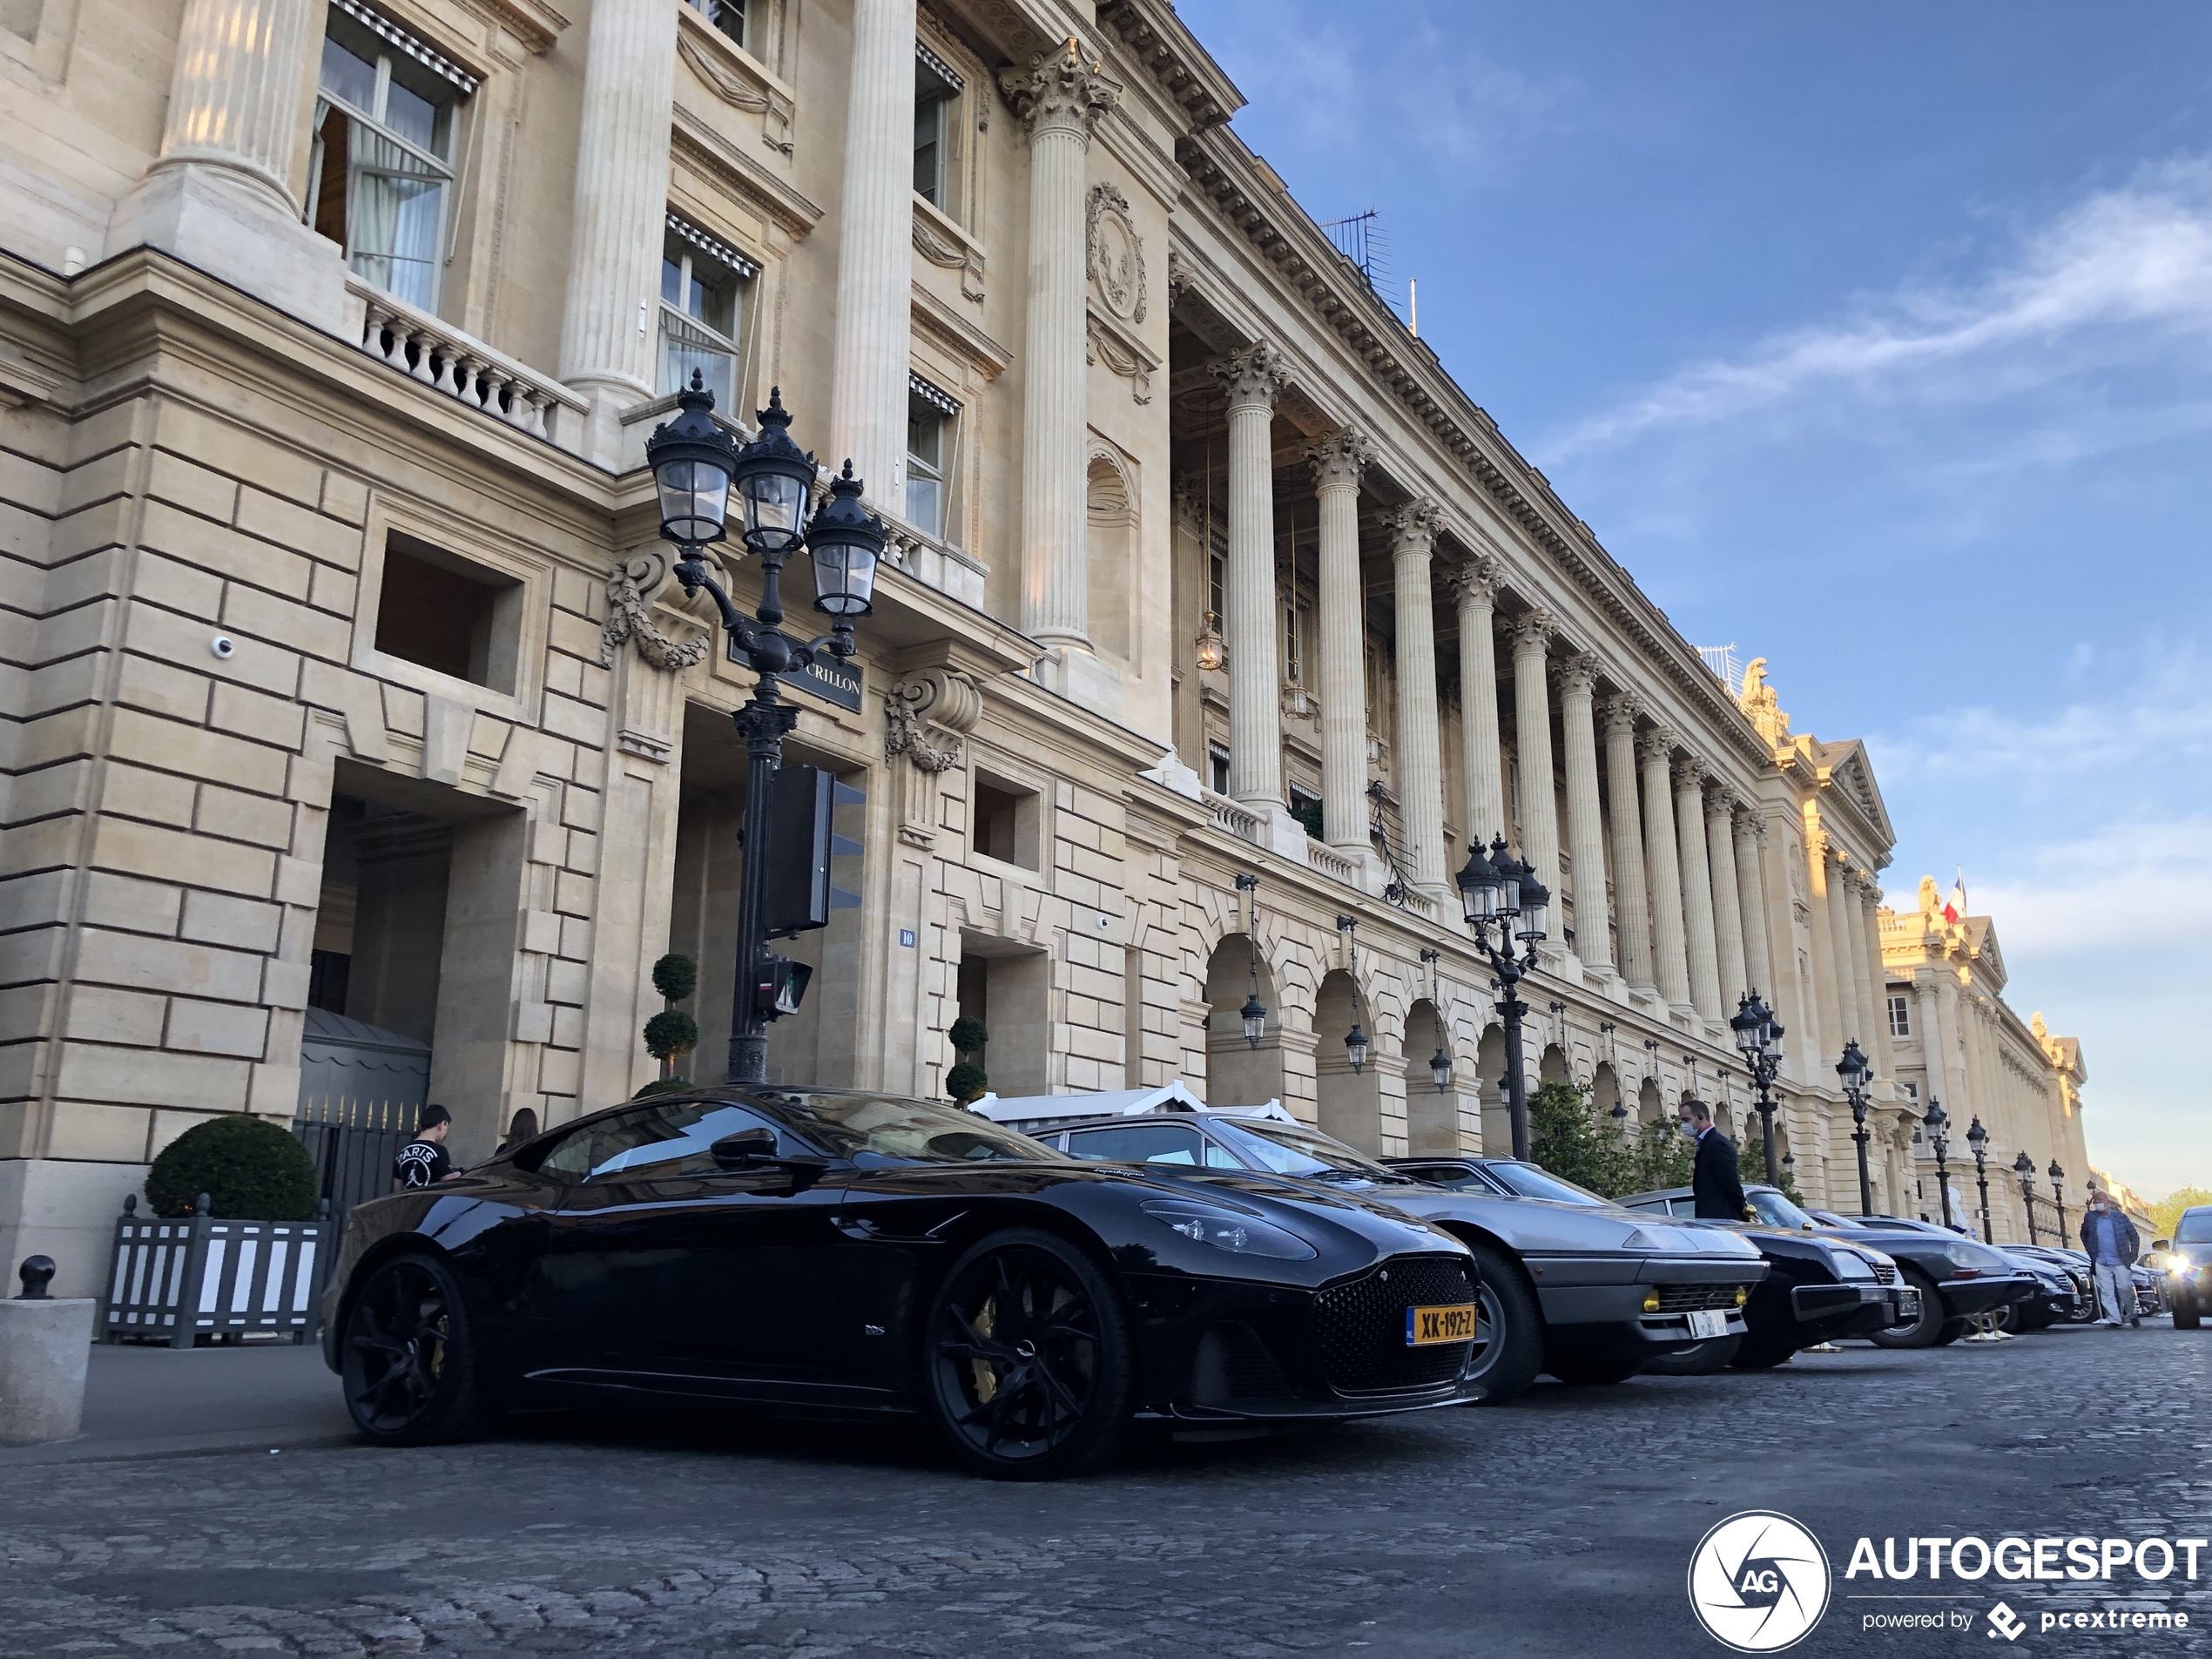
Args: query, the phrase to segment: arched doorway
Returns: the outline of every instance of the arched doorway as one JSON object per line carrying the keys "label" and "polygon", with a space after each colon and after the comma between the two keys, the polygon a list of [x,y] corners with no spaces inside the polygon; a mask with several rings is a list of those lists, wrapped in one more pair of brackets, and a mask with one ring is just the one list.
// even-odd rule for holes
{"label": "arched doorway", "polygon": [[[1412,1005],[1404,1031],[1402,1064],[1409,1152],[1415,1155],[1450,1155],[1460,1151],[1459,1124],[1462,1093],[1469,1084],[1461,1059],[1453,1052],[1452,1033],[1434,1004],[1425,997]],[[1433,1079],[1433,1061],[1440,1049],[1452,1062],[1450,1082],[1440,1090]]]}
{"label": "arched doorway", "polygon": [[1372,1154],[1380,1151],[1381,1125],[1379,1069],[1371,1063],[1360,1073],[1353,1073],[1344,1039],[1356,1022],[1372,1039],[1374,1034],[1359,999],[1353,980],[1346,971],[1331,971],[1320,986],[1315,1010],[1315,1064],[1318,1128],[1358,1150]]}
{"label": "arched doorway", "polygon": [[1639,1125],[1662,1121],[1667,1111],[1659,1082],[1655,1076],[1645,1076],[1638,1090],[1635,1116]]}
{"label": "arched doorway", "polygon": [[1600,1062],[1594,1074],[1590,1098],[1590,1106],[1594,1119],[1602,1129],[1612,1129],[1624,1135],[1633,1134],[1633,1127],[1624,1116],[1617,1120],[1613,1114],[1622,1100],[1619,1076],[1610,1062]]}
{"label": "arched doorway", "polygon": [[1494,1157],[1510,1156],[1513,1145],[1510,1112],[1504,1089],[1506,1045],[1502,1024],[1493,1022],[1485,1027],[1478,1049],[1478,1100],[1484,1154]]}
{"label": "arched doorway", "polygon": [[1249,935],[1240,933],[1224,936],[1209,959],[1207,979],[1208,1015],[1206,1044],[1209,1072],[1203,1097],[1212,1106],[1260,1104],[1283,1096],[1280,1010],[1271,974],[1264,955],[1257,958],[1257,994],[1269,1013],[1258,1046],[1255,1049],[1244,1034],[1241,1010],[1255,990],[1253,974],[1254,954]]}

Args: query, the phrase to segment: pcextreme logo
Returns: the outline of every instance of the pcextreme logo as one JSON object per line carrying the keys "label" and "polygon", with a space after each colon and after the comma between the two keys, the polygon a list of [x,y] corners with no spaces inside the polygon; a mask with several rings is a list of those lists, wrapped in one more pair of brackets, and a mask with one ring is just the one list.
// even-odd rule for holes
{"label": "pcextreme logo", "polygon": [[1774,1653],[1793,1646],[1812,1630],[1827,1608],[1831,1591],[1831,1568],[1819,1540],[1794,1519],[1771,1511],[1746,1511],[1723,1520],[1704,1535],[1692,1554],[1688,1577],[1689,1597],[1695,1615],[1708,1633],[1731,1649],[1751,1654]]}

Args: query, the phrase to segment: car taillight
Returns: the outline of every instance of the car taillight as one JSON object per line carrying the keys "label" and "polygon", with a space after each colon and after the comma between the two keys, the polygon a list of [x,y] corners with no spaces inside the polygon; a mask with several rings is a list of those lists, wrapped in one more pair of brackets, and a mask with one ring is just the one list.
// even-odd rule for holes
{"label": "car taillight", "polygon": [[1959,1279],[1966,1279],[1980,1277],[1983,1270],[1977,1267],[1959,1267],[1955,1269],[1953,1278]]}

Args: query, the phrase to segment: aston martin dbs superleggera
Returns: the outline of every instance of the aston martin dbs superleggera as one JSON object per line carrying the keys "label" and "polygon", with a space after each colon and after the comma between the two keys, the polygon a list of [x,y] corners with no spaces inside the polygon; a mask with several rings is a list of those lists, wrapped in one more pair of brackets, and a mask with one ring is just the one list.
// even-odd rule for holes
{"label": "aston martin dbs superleggera", "polygon": [[1049,1478],[1096,1467],[1114,1456],[1135,1420],[1193,1428],[1339,1420],[1479,1398],[1462,1379],[1475,1335],[1478,1274],[1467,1247],[1446,1233],[1359,1197],[1295,1191],[1233,1171],[1164,1171],[1077,1162],[982,1118],[929,1103],[857,1091],[758,1086],[651,1096],[564,1125],[444,1185],[383,1197],[354,1209],[325,1306],[324,1351],[364,1437],[389,1445],[462,1439],[506,1406],[678,1397],[776,1413],[927,1418],[968,1466],[995,1477]]}

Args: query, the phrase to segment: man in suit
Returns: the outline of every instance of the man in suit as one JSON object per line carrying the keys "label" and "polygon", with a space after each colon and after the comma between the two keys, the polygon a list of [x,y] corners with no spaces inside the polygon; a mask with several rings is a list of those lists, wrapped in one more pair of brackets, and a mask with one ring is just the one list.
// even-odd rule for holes
{"label": "man in suit", "polygon": [[1735,1147],[1712,1124],[1710,1105],[1694,1099],[1682,1102],[1677,1111],[1684,1130],[1696,1143],[1692,1182],[1695,1215],[1697,1218],[1742,1221],[1748,1216]]}

